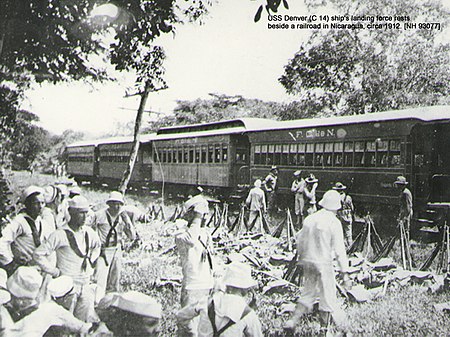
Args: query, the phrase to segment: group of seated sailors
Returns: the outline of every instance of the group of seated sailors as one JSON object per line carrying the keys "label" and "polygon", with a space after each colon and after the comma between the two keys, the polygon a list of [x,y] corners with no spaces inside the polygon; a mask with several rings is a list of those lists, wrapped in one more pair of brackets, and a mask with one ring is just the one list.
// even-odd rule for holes
{"label": "group of seated sailors", "polygon": [[24,189],[20,199],[23,208],[3,227],[0,242],[0,336],[57,336],[71,332],[89,335],[94,335],[100,331],[102,336],[112,335],[121,336],[147,336],[156,334],[161,316],[161,305],[154,299],[144,294],[133,291],[121,293],[119,285],[122,266],[122,246],[125,239],[136,240],[134,221],[142,215],[131,209],[126,207],[123,195],[119,192],[111,192],[104,208],[94,212],[78,186],[68,186],[64,184],[56,184],[43,188],[32,185]]}

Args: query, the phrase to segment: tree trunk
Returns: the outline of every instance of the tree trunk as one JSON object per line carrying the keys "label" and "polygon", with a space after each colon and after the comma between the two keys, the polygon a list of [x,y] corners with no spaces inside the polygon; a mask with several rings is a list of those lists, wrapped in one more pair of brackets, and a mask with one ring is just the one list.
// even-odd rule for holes
{"label": "tree trunk", "polygon": [[140,129],[141,127],[143,114],[150,90],[148,83],[145,87],[144,92],[141,93],[141,97],[139,107],[136,118],[135,122],[133,143],[128,164],[126,170],[125,170],[121,181],[118,189],[121,193],[125,195],[126,190],[132,174],[134,166],[137,156],[139,147],[140,133]]}

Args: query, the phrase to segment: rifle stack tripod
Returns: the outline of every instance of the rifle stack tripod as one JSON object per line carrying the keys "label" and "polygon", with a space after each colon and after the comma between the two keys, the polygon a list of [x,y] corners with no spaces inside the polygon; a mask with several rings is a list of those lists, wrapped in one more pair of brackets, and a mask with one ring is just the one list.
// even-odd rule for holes
{"label": "rifle stack tripod", "polygon": [[420,268],[421,271],[425,270],[431,267],[434,260],[439,256],[436,268],[436,273],[448,273],[450,265],[450,230],[449,226],[450,222],[450,204],[446,203],[432,203],[434,204],[429,204],[428,208],[432,210],[436,214],[435,219],[439,232],[439,238],[437,243],[435,247],[429,256]]}

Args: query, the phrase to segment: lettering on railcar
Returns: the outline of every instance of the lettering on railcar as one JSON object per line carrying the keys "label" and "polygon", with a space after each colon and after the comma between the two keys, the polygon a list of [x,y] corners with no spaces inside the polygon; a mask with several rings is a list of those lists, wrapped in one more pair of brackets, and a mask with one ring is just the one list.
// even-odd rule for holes
{"label": "lettering on railcar", "polygon": [[343,138],[348,134],[345,130],[341,128],[337,129],[333,128],[329,128],[325,129],[321,129],[297,130],[294,134],[291,132],[289,132],[289,135],[296,140],[298,139],[307,138],[309,139],[314,138]]}

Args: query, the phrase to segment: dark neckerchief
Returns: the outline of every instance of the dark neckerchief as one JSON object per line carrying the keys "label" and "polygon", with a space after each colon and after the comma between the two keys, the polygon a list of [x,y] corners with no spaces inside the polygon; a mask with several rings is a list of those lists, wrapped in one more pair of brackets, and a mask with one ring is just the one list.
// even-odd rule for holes
{"label": "dark neckerchief", "polygon": [[33,241],[36,247],[40,246],[41,242],[42,226],[42,224],[39,220],[39,229],[37,229],[36,222],[35,220],[31,218],[28,214],[24,213],[23,216],[30,228],[32,233]]}
{"label": "dark neckerchief", "polygon": [[79,248],[73,232],[72,231],[68,229],[64,229],[64,233],[65,232],[71,248],[75,253],[78,257],[82,258],[83,260],[81,268],[84,271],[86,271],[88,261],[92,268],[93,266],[94,268],[94,264],[91,260],[92,255],[92,251],[90,248],[90,241],[89,236],[87,230],[85,233],[85,253],[81,252],[80,248]]}
{"label": "dark neckerchief", "polygon": [[18,311],[15,307],[14,309],[9,303],[5,306],[8,311],[10,315],[10,316],[14,322],[17,322],[30,314],[38,309],[38,304],[36,303],[23,309],[19,310]]}
{"label": "dark neckerchief", "polygon": [[[117,246],[118,242],[118,236],[117,227],[122,214],[121,212],[118,213],[113,223],[112,219],[112,215],[107,211],[106,210],[106,215],[108,223],[110,227],[109,231],[106,237],[105,243],[105,247],[110,247]],[[111,241],[111,236],[113,239],[111,244],[110,240]]]}

